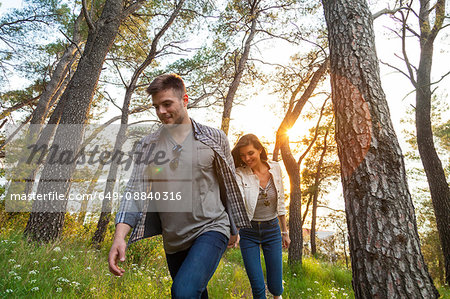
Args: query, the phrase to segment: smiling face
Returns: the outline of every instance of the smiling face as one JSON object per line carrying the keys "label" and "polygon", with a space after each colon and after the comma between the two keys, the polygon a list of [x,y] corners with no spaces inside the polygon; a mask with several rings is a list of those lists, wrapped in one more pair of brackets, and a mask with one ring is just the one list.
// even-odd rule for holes
{"label": "smiling face", "polygon": [[261,156],[262,149],[259,150],[254,147],[253,144],[249,144],[240,148],[239,151],[240,157],[245,164],[251,168],[253,168],[260,163],[261,163],[261,161],[260,154]]}
{"label": "smiling face", "polygon": [[158,92],[152,95],[152,101],[158,117],[163,124],[167,124],[171,125],[176,124],[189,124],[190,122],[187,111],[188,97],[186,93],[182,98],[172,89],[167,89]]}

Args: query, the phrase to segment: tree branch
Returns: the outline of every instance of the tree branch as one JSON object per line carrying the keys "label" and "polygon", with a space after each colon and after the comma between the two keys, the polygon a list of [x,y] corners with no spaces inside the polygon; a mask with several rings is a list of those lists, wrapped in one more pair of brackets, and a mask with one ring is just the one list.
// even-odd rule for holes
{"label": "tree branch", "polygon": [[96,27],[92,20],[88,11],[87,6],[86,0],[82,0],[82,9],[84,16],[86,20],[87,26],[88,24],[89,30],[90,30],[94,31]]}
{"label": "tree branch", "polygon": [[392,9],[385,8],[377,12],[372,15],[372,19],[374,20],[383,15],[388,14],[392,15],[396,13],[400,10],[406,8],[404,7],[398,7],[400,8]]}
{"label": "tree branch", "polygon": [[122,19],[126,18],[135,11],[141,7],[146,0],[137,0],[136,2],[129,5],[128,7],[124,8],[124,10],[121,15]]}

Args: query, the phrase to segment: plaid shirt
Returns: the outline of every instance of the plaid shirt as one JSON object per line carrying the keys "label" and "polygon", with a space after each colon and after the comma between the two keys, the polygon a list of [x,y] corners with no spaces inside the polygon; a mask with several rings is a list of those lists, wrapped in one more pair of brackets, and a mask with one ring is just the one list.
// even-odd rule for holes
{"label": "plaid shirt", "polygon": [[[194,133],[194,138],[211,148],[215,152],[214,167],[219,183],[221,200],[229,216],[231,230],[231,234],[236,235],[237,231],[236,227],[251,227],[244,204],[243,198],[236,180],[234,164],[231,154],[227,137],[223,131],[200,124],[191,119]],[[144,179],[144,171],[147,163],[135,163],[131,176],[123,195],[115,221],[116,223],[125,223],[134,228],[128,243],[130,244],[141,239],[150,237],[162,233],[160,218],[157,212],[144,212],[148,208],[138,200],[126,200],[126,193],[143,192],[149,192],[151,189],[151,183]],[[141,153],[145,157],[151,147],[149,145],[158,141],[163,127],[161,126],[157,131],[143,138],[136,148],[136,152]]]}

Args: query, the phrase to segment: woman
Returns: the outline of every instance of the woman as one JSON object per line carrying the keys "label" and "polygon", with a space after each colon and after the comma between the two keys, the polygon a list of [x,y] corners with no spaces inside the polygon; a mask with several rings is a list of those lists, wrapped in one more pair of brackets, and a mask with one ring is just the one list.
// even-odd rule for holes
{"label": "woman", "polygon": [[264,278],[260,258],[260,247],[262,247],[266,266],[268,291],[276,298],[280,298],[283,291],[282,280],[282,247],[288,248],[290,240],[286,225],[286,211],[284,201],[284,193],[280,166],[277,162],[267,161],[267,153],[258,138],[253,133],[242,136],[232,151],[233,158],[236,168],[237,180],[242,193],[249,218],[252,224],[252,228],[244,228],[239,231],[241,252],[248,277],[250,281],[254,298],[266,298]]}

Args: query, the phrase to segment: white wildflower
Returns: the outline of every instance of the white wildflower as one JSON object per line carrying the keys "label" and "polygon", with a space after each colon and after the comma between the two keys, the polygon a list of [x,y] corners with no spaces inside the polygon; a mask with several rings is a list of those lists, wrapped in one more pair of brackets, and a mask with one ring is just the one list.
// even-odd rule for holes
{"label": "white wildflower", "polygon": [[314,281],[315,284],[319,284],[319,282],[318,281]]}
{"label": "white wildflower", "polygon": [[59,286],[56,290],[57,294],[58,293],[62,292],[62,288],[60,287]]}
{"label": "white wildflower", "polygon": [[15,264],[13,268],[16,269],[20,269],[21,267],[21,265],[20,264],[16,264],[16,266]]}
{"label": "white wildflower", "polygon": [[19,281],[23,279],[19,276],[16,276],[13,278]]}
{"label": "white wildflower", "polygon": [[39,264],[39,262],[40,261],[36,260],[32,263],[37,264]]}
{"label": "white wildflower", "polygon": [[18,274],[14,271],[10,271],[9,274],[10,275],[16,276]]}
{"label": "white wildflower", "polygon": [[307,288],[307,292],[308,290],[309,292],[313,290],[311,288]]}
{"label": "white wildflower", "polygon": [[36,281],[38,280],[34,279],[29,282],[32,284],[38,282]]}
{"label": "white wildflower", "polygon": [[30,289],[32,290],[30,291],[35,292],[39,290],[39,287],[34,287]]}
{"label": "white wildflower", "polygon": [[91,267],[89,266],[84,269],[86,270],[91,270]]}
{"label": "white wildflower", "polygon": [[55,266],[50,269],[54,271],[61,269],[60,268],[59,266]]}
{"label": "white wildflower", "polygon": [[70,281],[68,279],[61,277],[60,276],[57,280],[58,282],[62,282],[69,283]]}
{"label": "white wildflower", "polygon": [[15,292],[11,289],[6,289],[5,293],[6,292],[7,293],[11,293]]}
{"label": "white wildflower", "polygon": [[29,271],[30,276],[31,275],[35,275],[39,273],[39,271],[37,270],[33,270]]}
{"label": "white wildflower", "polygon": [[53,250],[53,251],[58,252],[62,251],[61,250],[61,248],[59,247],[55,247]]}
{"label": "white wildflower", "polygon": [[14,259],[9,259],[9,263],[14,263],[17,261]]}
{"label": "white wildflower", "polygon": [[66,260],[70,259],[69,258],[65,256],[61,259]]}
{"label": "white wildflower", "polygon": [[74,282],[73,280],[71,284],[76,287],[80,286],[80,283],[75,281]]}

